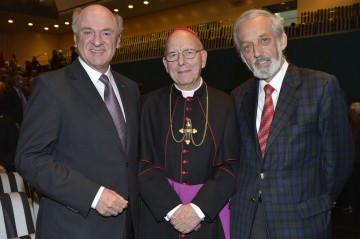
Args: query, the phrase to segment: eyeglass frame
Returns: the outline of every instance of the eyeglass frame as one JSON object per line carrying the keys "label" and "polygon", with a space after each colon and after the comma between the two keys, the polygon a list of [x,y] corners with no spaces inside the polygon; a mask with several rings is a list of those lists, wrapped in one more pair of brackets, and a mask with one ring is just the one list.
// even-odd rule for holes
{"label": "eyeglass frame", "polygon": [[[190,48],[188,49],[186,49],[181,52],[182,56],[186,59],[194,59],[196,57],[197,53],[202,51],[205,49],[203,48],[199,50],[194,49]],[[175,62],[179,60],[179,58],[180,52],[178,51],[174,51],[170,52],[163,56],[166,61],[169,62]],[[168,55],[170,54],[174,54],[175,52],[177,56],[175,60],[171,60],[171,61],[167,59]],[[190,51],[194,51],[194,56],[189,58],[184,55],[184,53],[188,52]]]}

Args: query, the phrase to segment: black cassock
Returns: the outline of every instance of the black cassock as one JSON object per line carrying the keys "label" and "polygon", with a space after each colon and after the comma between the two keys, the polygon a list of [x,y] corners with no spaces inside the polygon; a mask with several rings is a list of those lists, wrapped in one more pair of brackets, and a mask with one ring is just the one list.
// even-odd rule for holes
{"label": "black cassock", "polygon": [[[239,146],[238,128],[232,98],[226,93],[208,86],[204,83],[195,93],[193,97],[184,98],[181,92],[173,86],[168,86],[146,94],[143,99],[141,110],[140,140],[139,185],[142,199],[140,221],[140,239],[173,239],[177,238],[216,239],[225,238],[222,224],[218,216],[219,212],[229,201],[235,190],[236,184],[235,180],[239,154],[238,150]],[[198,206],[206,216],[199,231],[183,235],[177,232],[169,222],[164,219],[167,213],[181,203],[180,197],[169,183],[168,179],[184,185],[191,185],[204,184],[191,202]],[[180,129],[197,129],[196,133],[188,134],[190,142],[181,141],[185,135],[179,132]],[[208,112],[208,121],[206,125],[206,116]],[[190,121],[191,126],[185,126]]]}

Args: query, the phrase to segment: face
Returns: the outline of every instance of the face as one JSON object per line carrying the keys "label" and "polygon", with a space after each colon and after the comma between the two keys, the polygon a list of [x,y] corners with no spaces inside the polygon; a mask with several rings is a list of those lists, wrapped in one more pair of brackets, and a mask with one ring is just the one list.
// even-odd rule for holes
{"label": "face", "polygon": [[265,80],[269,82],[280,69],[282,64],[284,61],[282,50],[286,49],[287,42],[287,38],[284,32],[281,39],[277,39],[271,29],[270,22],[266,17],[259,16],[252,19],[245,21],[242,26],[238,29],[237,33],[240,40],[240,46],[239,46],[242,59],[253,73],[255,77]]}
{"label": "face", "polygon": [[203,47],[200,42],[195,36],[188,32],[181,30],[179,30],[172,33],[169,37],[167,41],[167,45],[165,55],[166,55],[172,52],[180,52],[179,57],[177,61],[170,62],[166,61],[165,56],[163,59],[163,63],[167,71],[170,75],[175,84],[182,90],[192,90],[198,88],[201,77],[201,69],[205,67],[206,63],[207,56],[207,52],[204,50],[197,52],[194,58],[190,59],[186,59],[183,55],[182,52],[188,49],[194,49],[197,51],[203,49]]}
{"label": "face", "polygon": [[116,50],[119,46],[120,40],[120,35],[115,17],[107,8],[98,5],[94,5],[85,8],[78,17],[77,22],[77,31],[74,35],[75,46],[77,46],[80,57],[84,61],[92,68],[102,73],[106,72],[109,66],[111,60],[114,55]]}

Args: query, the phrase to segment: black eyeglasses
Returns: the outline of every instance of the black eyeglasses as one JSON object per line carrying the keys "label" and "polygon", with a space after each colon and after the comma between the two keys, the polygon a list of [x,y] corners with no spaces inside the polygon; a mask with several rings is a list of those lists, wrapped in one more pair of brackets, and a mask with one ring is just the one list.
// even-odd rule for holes
{"label": "black eyeglasses", "polygon": [[[199,50],[191,49],[186,49],[180,53],[184,56],[184,58],[188,59],[192,59],[196,57],[196,54],[204,49]],[[172,62],[176,61],[180,58],[179,57],[180,52],[169,52],[163,57],[167,60],[165,61]]]}

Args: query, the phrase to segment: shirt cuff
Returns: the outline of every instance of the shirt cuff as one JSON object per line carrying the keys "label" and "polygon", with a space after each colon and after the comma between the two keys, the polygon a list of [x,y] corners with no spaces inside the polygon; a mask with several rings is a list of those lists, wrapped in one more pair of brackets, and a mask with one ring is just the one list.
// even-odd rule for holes
{"label": "shirt cuff", "polygon": [[182,204],[180,204],[177,206],[169,212],[168,212],[166,216],[164,217],[166,221],[170,221],[171,217],[173,214]]}
{"label": "shirt cuff", "polygon": [[202,222],[205,218],[205,215],[200,208],[196,205],[192,203],[190,203],[190,204],[197,214],[201,220]]}
{"label": "shirt cuff", "polygon": [[96,195],[92,203],[91,207],[92,209],[96,209],[96,206],[104,189],[104,188],[105,187],[101,186]]}

